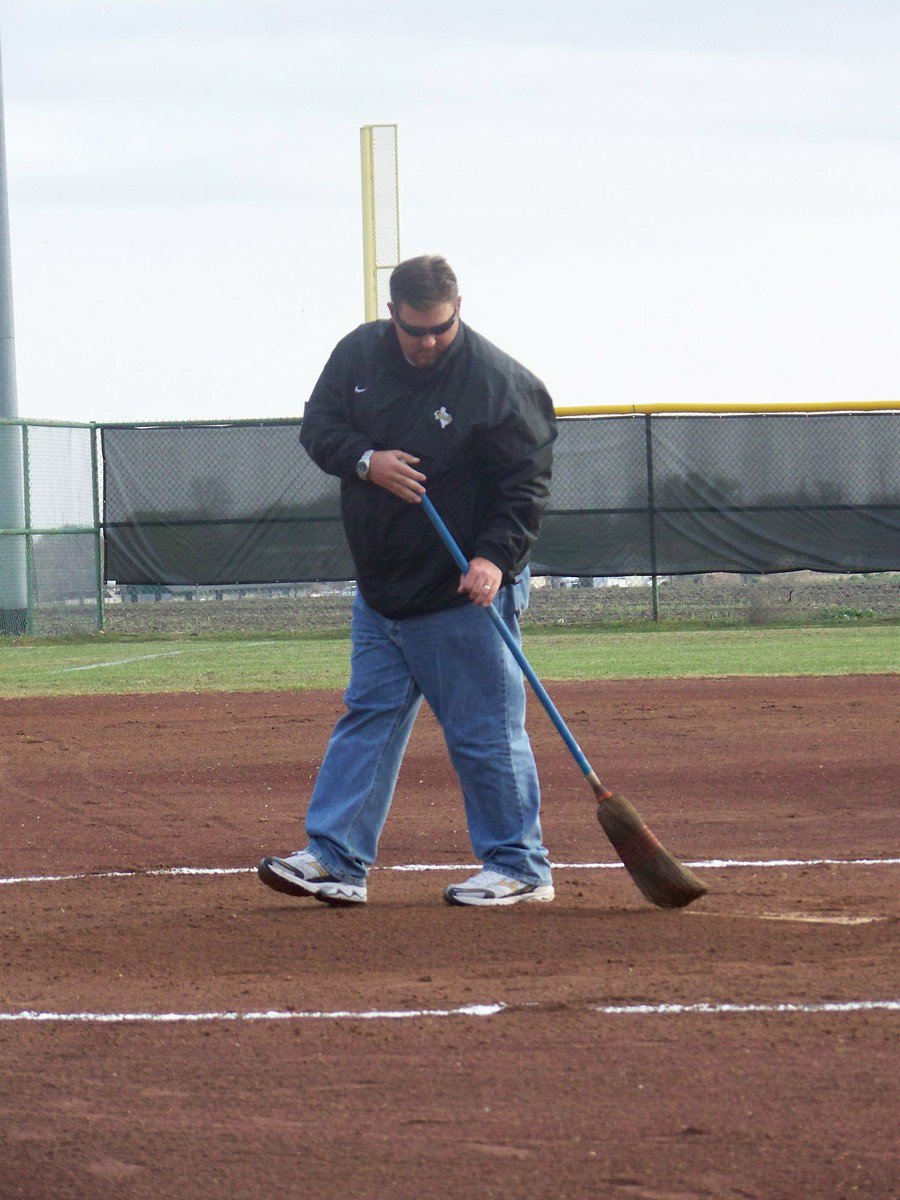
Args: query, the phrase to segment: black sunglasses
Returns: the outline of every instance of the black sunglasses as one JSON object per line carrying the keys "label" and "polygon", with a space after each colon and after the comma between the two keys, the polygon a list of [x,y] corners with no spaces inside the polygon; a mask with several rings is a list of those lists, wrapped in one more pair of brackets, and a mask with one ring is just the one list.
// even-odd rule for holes
{"label": "black sunglasses", "polygon": [[439,336],[450,330],[458,316],[458,306],[449,319],[440,324],[429,327],[410,325],[401,320],[395,310],[393,314],[394,321],[401,330],[409,336],[419,338],[430,336]]}

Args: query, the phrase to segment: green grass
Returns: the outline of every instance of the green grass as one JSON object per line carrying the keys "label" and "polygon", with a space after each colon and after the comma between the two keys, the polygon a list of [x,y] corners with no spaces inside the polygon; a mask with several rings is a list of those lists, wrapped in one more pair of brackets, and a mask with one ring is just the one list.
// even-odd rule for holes
{"label": "green grass", "polygon": [[[139,640],[98,638],[76,641],[13,640],[0,642],[0,697],[194,691],[242,691],[344,687],[348,675],[349,637],[317,635],[311,636],[234,637]],[[743,675],[798,675],[896,672],[900,666],[900,629],[893,625],[881,626],[717,629],[655,629],[651,631],[528,629],[523,647],[539,676],[546,680]]]}
{"label": "green grass", "polygon": [[530,642],[526,648],[537,673],[549,679],[576,679],[745,675],[786,676],[897,672],[900,667],[900,630],[895,626],[858,628],[759,628],[612,633],[597,635],[546,633]]}

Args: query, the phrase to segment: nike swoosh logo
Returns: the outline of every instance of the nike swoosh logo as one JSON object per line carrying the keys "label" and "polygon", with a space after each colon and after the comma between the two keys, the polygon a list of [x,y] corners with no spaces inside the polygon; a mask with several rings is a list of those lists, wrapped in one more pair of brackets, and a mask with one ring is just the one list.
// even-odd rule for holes
{"label": "nike swoosh logo", "polygon": [[354,387],[354,391],[358,394],[365,392],[368,389],[364,386],[360,386],[358,385]]}

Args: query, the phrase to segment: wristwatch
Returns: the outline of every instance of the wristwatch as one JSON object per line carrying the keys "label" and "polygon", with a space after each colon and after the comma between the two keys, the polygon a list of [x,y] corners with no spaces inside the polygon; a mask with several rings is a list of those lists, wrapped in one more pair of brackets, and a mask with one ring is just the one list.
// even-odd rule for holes
{"label": "wristwatch", "polygon": [[366,481],[369,475],[370,461],[375,450],[369,449],[361,456],[356,465],[356,474],[360,480]]}

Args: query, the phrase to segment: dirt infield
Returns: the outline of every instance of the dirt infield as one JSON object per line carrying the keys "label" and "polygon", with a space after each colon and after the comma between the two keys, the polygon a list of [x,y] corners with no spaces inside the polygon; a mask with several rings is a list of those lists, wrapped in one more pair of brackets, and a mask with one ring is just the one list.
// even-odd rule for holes
{"label": "dirt infield", "polygon": [[459,799],[435,722],[423,712],[412,740],[365,909],[343,911],[280,897],[261,887],[250,869],[260,856],[300,845],[300,815],[341,699],[335,692],[0,701],[2,988],[0,1018],[0,1199],[5,1200],[248,1200],[321,1196],[369,1200],[594,1197],[634,1200],[887,1198],[898,1196],[896,1003],[897,849],[897,684],[894,676],[550,684],[553,696],[604,781],[629,795],[665,844],[697,866],[712,892],[685,912],[657,912],[643,901],[602,837],[589,789],[536,702],[529,716],[544,789],[544,833],[556,865],[556,903],[490,911],[447,908],[439,893],[471,860]]}

